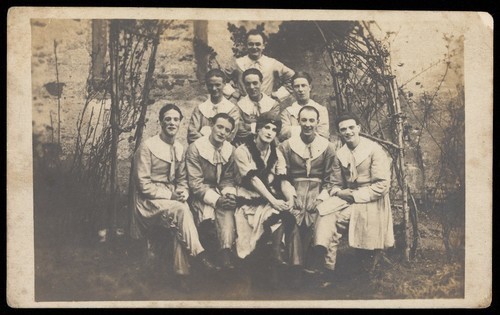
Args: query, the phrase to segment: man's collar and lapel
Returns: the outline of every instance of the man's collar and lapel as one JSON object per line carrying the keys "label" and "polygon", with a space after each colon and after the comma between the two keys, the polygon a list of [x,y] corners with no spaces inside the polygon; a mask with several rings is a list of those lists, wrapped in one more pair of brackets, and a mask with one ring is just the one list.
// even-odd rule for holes
{"label": "man's collar and lapel", "polygon": [[[256,105],[256,103],[250,99],[248,95],[243,98],[237,103],[238,107],[245,113],[248,115],[252,115],[254,112],[254,108]],[[273,108],[274,105],[275,107],[276,102],[275,100],[263,93],[261,99],[258,103],[260,104],[260,112],[263,113],[267,112]]]}
{"label": "man's collar and lapel", "polygon": [[[153,155],[162,160],[171,163],[172,161],[172,154],[171,145],[165,142],[161,139],[159,134],[158,134],[146,140],[146,145]],[[182,160],[183,152],[184,148],[182,144],[175,139],[173,145],[175,149],[176,161],[179,162]]]}
{"label": "man's collar and lapel", "polygon": [[[288,139],[290,146],[291,150],[304,159],[309,159],[308,145],[303,142],[299,134]],[[311,152],[313,160],[320,156],[328,147],[329,143],[328,139],[325,138],[317,134],[315,138],[311,144]]]}
{"label": "man's collar and lapel", "polygon": [[355,165],[356,167],[360,165],[365,159],[369,157],[372,152],[373,148],[374,142],[364,137],[360,137],[360,141],[358,145],[354,150],[350,150],[346,143],[336,153],[339,160],[344,167],[349,167],[350,162],[354,157]]}
{"label": "man's collar and lapel", "polygon": [[[212,165],[216,165],[217,163],[214,158],[216,149],[209,140],[209,136],[205,136],[198,139],[193,143],[196,147],[201,157],[206,160]],[[226,164],[229,160],[234,148],[228,141],[224,141],[224,142],[220,150],[221,156],[224,164]]]}
{"label": "man's collar and lapel", "polygon": [[210,98],[209,96],[208,100],[199,105],[199,109],[203,116],[207,118],[211,118],[214,116],[213,107],[217,105],[217,109],[218,113],[228,113],[235,105],[224,97],[223,98],[221,102],[217,104],[212,103]]}
{"label": "man's collar and lapel", "polygon": [[311,106],[317,108],[318,110],[318,106],[322,106],[310,98],[308,102],[308,103],[304,105],[299,105],[298,102],[295,101],[293,104],[286,108],[286,109],[292,117],[298,118],[298,114],[302,107],[308,105],[306,106]]}

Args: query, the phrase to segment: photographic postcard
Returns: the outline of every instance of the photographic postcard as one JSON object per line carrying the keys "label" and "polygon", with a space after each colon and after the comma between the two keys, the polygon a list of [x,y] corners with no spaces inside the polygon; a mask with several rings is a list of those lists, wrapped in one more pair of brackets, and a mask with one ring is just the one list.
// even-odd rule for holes
{"label": "photographic postcard", "polygon": [[[208,308],[212,307],[261,308],[485,308],[491,304],[492,286],[493,18],[482,12],[444,12],[159,8],[73,8],[13,7],[8,14],[7,91],[7,302],[12,308],[83,307]],[[321,288],[305,280],[292,289],[283,275],[272,285],[264,256],[239,264],[235,270],[208,275],[192,270],[190,294],[174,288],[168,261],[152,271],[146,265],[146,243],[130,238],[129,177],[138,135],[144,140],[159,133],[158,112],[165,103],[175,103],[185,115],[176,138],[187,146],[187,131],[192,111],[209,97],[203,78],[207,70],[217,68],[228,73],[247,52],[246,32],[254,28],[266,35],[264,55],[281,66],[311,74],[310,98],[329,110],[330,141],[340,147],[335,119],[344,108],[355,112],[361,117],[362,133],[392,153],[393,171],[390,195],[396,244],[386,250],[375,271],[358,273],[356,268],[363,268],[356,251],[343,241],[339,248],[335,282]],[[291,94],[271,85],[283,111],[295,101]],[[112,129],[114,105],[120,107],[119,127]],[[405,244],[412,239],[414,252],[406,262]],[[234,96],[239,82],[227,87],[228,96]],[[403,183],[410,194],[403,194],[397,185]],[[410,236],[404,222],[413,224]],[[113,197],[105,190],[113,185]],[[404,152],[404,161],[399,159],[398,152]],[[117,139],[110,134],[120,131]]]}

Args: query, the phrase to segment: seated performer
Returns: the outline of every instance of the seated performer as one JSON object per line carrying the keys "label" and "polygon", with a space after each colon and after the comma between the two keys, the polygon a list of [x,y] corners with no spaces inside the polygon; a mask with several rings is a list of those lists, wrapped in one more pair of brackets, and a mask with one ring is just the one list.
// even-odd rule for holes
{"label": "seated performer", "polygon": [[[247,55],[236,59],[235,64],[231,69],[227,69],[233,79],[234,83],[238,85],[239,93],[232,88],[228,83],[225,88],[225,94],[239,97],[236,94],[246,95],[242,78],[242,73],[246,70],[252,68],[258,69],[263,75],[261,91],[265,94],[280,102],[284,100],[290,95],[291,91],[290,80],[294,74],[294,71],[275,59],[267,56],[263,54],[267,40],[267,38],[263,32],[256,30],[250,30],[247,34]],[[275,92],[274,87],[278,85],[280,86]],[[278,77],[279,82],[275,82]]]}
{"label": "seated performer", "polygon": [[222,268],[234,269],[232,250],[236,235],[234,217],[234,212],[236,208],[234,180],[233,146],[226,140],[230,135],[235,127],[235,120],[227,113],[219,113],[212,117],[212,130],[208,135],[198,139],[189,146],[186,155],[186,165],[189,185],[192,195],[191,205],[195,215],[196,222],[199,228],[200,238],[203,242],[211,239],[211,234],[215,229],[218,242],[218,254]]}
{"label": "seated performer", "polygon": [[[220,69],[215,69],[208,71],[205,77],[206,86],[210,96],[208,100],[199,105],[194,109],[189,122],[187,138],[189,145],[199,138],[209,135],[212,127],[210,121],[210,119],[218,113],[227,113],[232,117],[237,125],[238,125],[240,117],[238,107],[230,101],[225,98],[222,92],[226,79],[225,75]],[[228,137],[227,141],[232,141],[237,131],[235,128]]]}
{"label": "seated performer", "polygon": [[[179,108],[173,104],[167,104],[161,108],[159,115],[161,130],[159,134],[143,141],[135,153],[133,169],[133,180],[134,190],[132,206],[133,210],[131,230],[133,238],[140,238],[154,226],[159,226],[176,230],[174,244],[174,269],[177,275],[184,276],[189,274],[189,264],[187,258],[187,254],[197,257],[204,267],[208,269],[216,268],[209,260],[199,238],[192,214],[186,201],[188,197],[188,187],[186,175],[184,147],[175,138],[183,116]],[[185,290],[187,284],[184,277],[181,277],[181,285]]]}
{"label": "seated performer", "polygon": [[[360,249],[375,250],[380,254],[380,250],[394,245],[394,240],[392,216],[388,192],[390,188],[391,174],[391,159],[382,147],[375,142],[360,136],[360,126],[358,118],[351,113],[345,113],[338,118],[336,124],[339,132],[345,144],[337,151],[333,166],[334,178],[334,184],[330,192],[331,198],[324,203],[325,215],[320,215],[317,221],[314,239],[314,263],[316,272],[325,268],[332,271],[335,269],[337,249],[341,235],[338,227],[348,226],[349,246]],[[335,203],[339,205],[338,198],[345,201],[348,205],[339,207],[337,211],[328,208]]]}
{"label": "seated performer", "polygon": [[[286,168],[282,154],[277,149],[274,140],[281,127],[281,123],[270,111],[260,116],[257,120],[256,135],[250,134],[244,143],[235,150],[233,154],[237,172],[238,183],[237,190],[237,202],[238,208],[235,214],[237,233],[236,249],[240,258],[244,258],[254,250],[259,240],[265,232],[272,235],[272,249],[273,259],[278,265],[283,264],[300,265],[300,254],[301,249],[300,238],[293,216],[290,212],[294,201],[286,202],[281,192],[283,187],[291,188],[290,184],[282,185],[286,180],[285,176]],[[285,234],[285,242],[287,249],[287,258],[282,258],[282,242],[283,234]]]}
{"label": "seated performer", "polygon": [[237,104],[240,110],[240,117],[241,117],[236,136],[233,143],[236,147],[240,144],[244,142],[248,135],[256,133],[256,122],[259,116],[268,112],[274,116],[279,117],[280,109],[279,103],[265,94],[264,95],[261,91],[262,82],[263,78],[262,74],[258,69],[251,68],[244,71],[242,77],[243,83],[248,95],[240,99]]}
{"label": "seated performer", "polygon": [[327,139],[330,137],[329,126],[329,116],[327,108],[310,99],[311,84],[312,79],[308,73],[300,71],[295,74],[292,79],[292,85],[293,91],[296,101],[290,106],[285,108],[281,113],[281,118],[283,126],[279,138],[280,141],[284,141],[294,135],[298,135],[300,133],[301,129],[298,119],[298,112],[306,105],[314,107],[319,113],[317,133]]}
{"label": "seated performer", "polygon": [[[294,135],[289,139],[283,142],[279,147],[286,161],[288,177],[293,185],[292,190],[283,189],[287,201],[293,200],[294,204],[292,212],[300,229],[304,253],[307,253],[312,241],[313,229],[317,216],[317,211],[316,206],[329,197],[329,192],[333,184],[333,172],[332,167],[335,150],[333,144],[329,142],[326,138],[319,136],[316,132],[319,114],[318,110],[314,107],[307,105],[300,109],[298,113],[298,117],[301,130],[300,134]],[[288,194],[290,190],[293,194]]]}

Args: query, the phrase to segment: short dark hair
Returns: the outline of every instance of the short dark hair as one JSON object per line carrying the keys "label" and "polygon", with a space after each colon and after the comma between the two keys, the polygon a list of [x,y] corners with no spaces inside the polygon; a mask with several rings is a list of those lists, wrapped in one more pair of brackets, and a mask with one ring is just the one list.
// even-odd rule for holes
{"label": "short dark hair", "polygon": [[305,78],[308,82],[310,85],[312,82],[312,77],[307,72],[303,71],[299,71],[295,73],[291,79],[292,85],[295,80],[295,79],[300,78]]}
{"label": "short dark hair", "polygon": [[336,127],[339,132],[339,126],[340,122],[347,120],[351,120],[351,119],[355,121],[358,126],[360,123],[358,116],[351,112],[343,112],[337,117],[336,122]]}
{"label": "short dark hair", "polygon": [[214,125],[219,118],[228,120],[231,124],[232,126],[232,130],[234,130],[235,126],[235,119],[228,114],[226,113],[218,113],[210,119],[212,125]]}
{"label": "short dark hair", "polygon": [[246,76],[251,75],[257,75],[259,78],[260,82],[262,82],[263,78],[262,72],[255,68],[250,68],[246,70],[242,73],[242,80],[244,80]]}
{"label": "short dark hair", "polygon": [[212,77],[218,77],[222,78],[224,83],[226,83],[226,76],[222,70],[215,68],[217,69],[212,69],[207,72],[205,76],[205,82],[209,82],[207,81]]}
{"label": "short dark hair", "polygon": [[306,110],[313,111],[317,114],[317,118],[319,121],[319,112],[315,107],[308,105],[304,105],[306,106],[301,106],[303,107],[299,110],[298,117],[300,117],[301,113]]}
{"label": "short dark hair", "polygon": [[167,103],[160,109],[159,114],[159,121],[161,122],[163,119],[166,112],[170,110],[176,110],[180,115],[180,120],[184,119],[183,118],[183,115],[179,107],[176,105],[172,103]]}
{"label": "short dark hair", "polygon": [[263,32],[256,29],[251,29],[253,30],[248,31],[246,37],[246,41],[248,41],[249,36],[254,35],[258,35],[262,37],[264,45],[267,41],[267,37]]}

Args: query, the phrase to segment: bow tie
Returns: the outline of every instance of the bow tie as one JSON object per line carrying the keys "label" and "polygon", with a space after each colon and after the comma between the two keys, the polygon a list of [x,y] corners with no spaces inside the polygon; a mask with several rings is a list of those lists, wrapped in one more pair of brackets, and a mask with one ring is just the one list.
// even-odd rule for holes
{"label": "bow tie", "polygon": [[222,166],[224,163],[225,162],[221,152],[222,147],[214,150],[214,156],[213,160],[215,164],[216,168],[216,181],[218,185],[220,182],[221,175],[222,171]]}
{"label": "bow tie", "polygon": [[311,143],[307,145],[306,152],[305,156],[309,156],[306,159],[306,176],[309,177],[311,169],[311,164],[313,155],[312,152]]}

